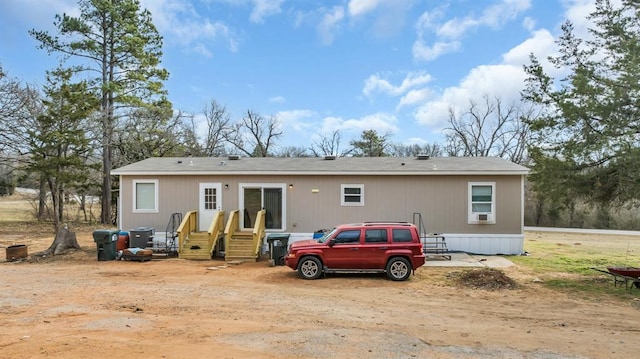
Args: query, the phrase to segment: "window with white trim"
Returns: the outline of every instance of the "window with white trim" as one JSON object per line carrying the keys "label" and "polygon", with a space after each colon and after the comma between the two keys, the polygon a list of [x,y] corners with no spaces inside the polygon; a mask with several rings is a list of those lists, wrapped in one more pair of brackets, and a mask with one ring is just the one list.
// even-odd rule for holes
{"label": "window with white trim", "polygon": [[364,184],[341,184],[341,206],[364,206]]}
{"label": "window with white trim", "polygon": [[142,213],[153,213],[158,212],[158,180],[133,180],[133,212]]}
{"label": "window with white trim", "polygon": [[469,196],[468,200],[469,204],[468,215],[468,223],[473,224],[481,224],[485,223],[490,224],[495,224],[495,182],[470,182],[468,190]]}

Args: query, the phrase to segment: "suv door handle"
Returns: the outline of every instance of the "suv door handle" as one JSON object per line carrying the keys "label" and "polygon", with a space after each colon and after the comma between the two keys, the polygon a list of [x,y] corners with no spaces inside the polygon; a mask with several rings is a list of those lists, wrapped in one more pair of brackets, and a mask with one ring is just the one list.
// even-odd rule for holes
{"label": "suv door handle", "polygon": [[353,247],[349,249],[352,251],[357,251],[360,249],[356,247]]}
{"label": "suv door handle", "polygon": [[379,249],[384,250],[388,249],[388,247],[386,246],[382,246],[380,247],[379,248]]}

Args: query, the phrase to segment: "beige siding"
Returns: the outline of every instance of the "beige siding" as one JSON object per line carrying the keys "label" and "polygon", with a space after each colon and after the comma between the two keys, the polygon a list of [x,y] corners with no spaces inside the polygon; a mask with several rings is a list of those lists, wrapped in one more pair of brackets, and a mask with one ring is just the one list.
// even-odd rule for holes
{"label": "beige siding", "polygon": [[[164,231],[171,213],[197,210],[199,182],[222,182],[222,208],[227,212],[239,208],[239,183],[287,183],[285,216],[287,225],[286,232],[311,232],[323,228],[329,228],[341,223],[377,220],[412,221],[413,212],[421,213],[429,232],[497,234],[522,233],[521,176],[325,176],[194,176],[122,176],[121,199],[122,205],[120,209],[121,227],[125,230],[140,226],[154,227],[158,231]],[[496,224],[467,224],[468,182],[496,182]],[[159,179],[159,214],[133,214],[132,191],[133,179]],[[340,199],[341,184],[364,184],[364,206],[341,206]]]}

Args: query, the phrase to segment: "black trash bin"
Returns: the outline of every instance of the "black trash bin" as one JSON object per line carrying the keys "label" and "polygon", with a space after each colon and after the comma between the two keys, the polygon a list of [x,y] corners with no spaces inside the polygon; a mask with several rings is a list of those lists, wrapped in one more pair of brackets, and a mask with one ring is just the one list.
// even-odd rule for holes
{"label": "black trash bin", "polygon": [[285,257],[287,253],[288,249],[288,241],[291,234],[279,233],[275,234],[273,233],[268,235],[267,240],[269,245],[270,259],[273,261],[274,265],[285,265]]}
{"label": "black trash bin", "polygon": [[119,230],[108,230],[104,229],[102,230],[95,230],[93,233],[93,239],[96,244],[97,248],[97,260],[101,261],[116,260],[116,246],[118,239],[119,234]]}

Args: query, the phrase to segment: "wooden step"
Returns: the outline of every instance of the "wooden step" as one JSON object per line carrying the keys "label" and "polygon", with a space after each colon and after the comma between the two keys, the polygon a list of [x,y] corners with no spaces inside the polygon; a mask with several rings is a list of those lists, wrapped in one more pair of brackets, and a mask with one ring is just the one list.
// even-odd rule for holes
{"label": "wooden step", "polygon": [[252,232],[242,231],[244,232],[235,232],[232,237],[228,244],[228,246],[225,251],[225,261],[233,261],[256,262],[258,257],[254,255],[254,249],[253,236]]}
{"label": "wooden step", "polygon": [[211,248],[209,248],[209,244],[208,233],[204,232],[191,232],[185,241],[179,254],[179,257],[183,259],[198,260],[207,260],[211,259]]}

